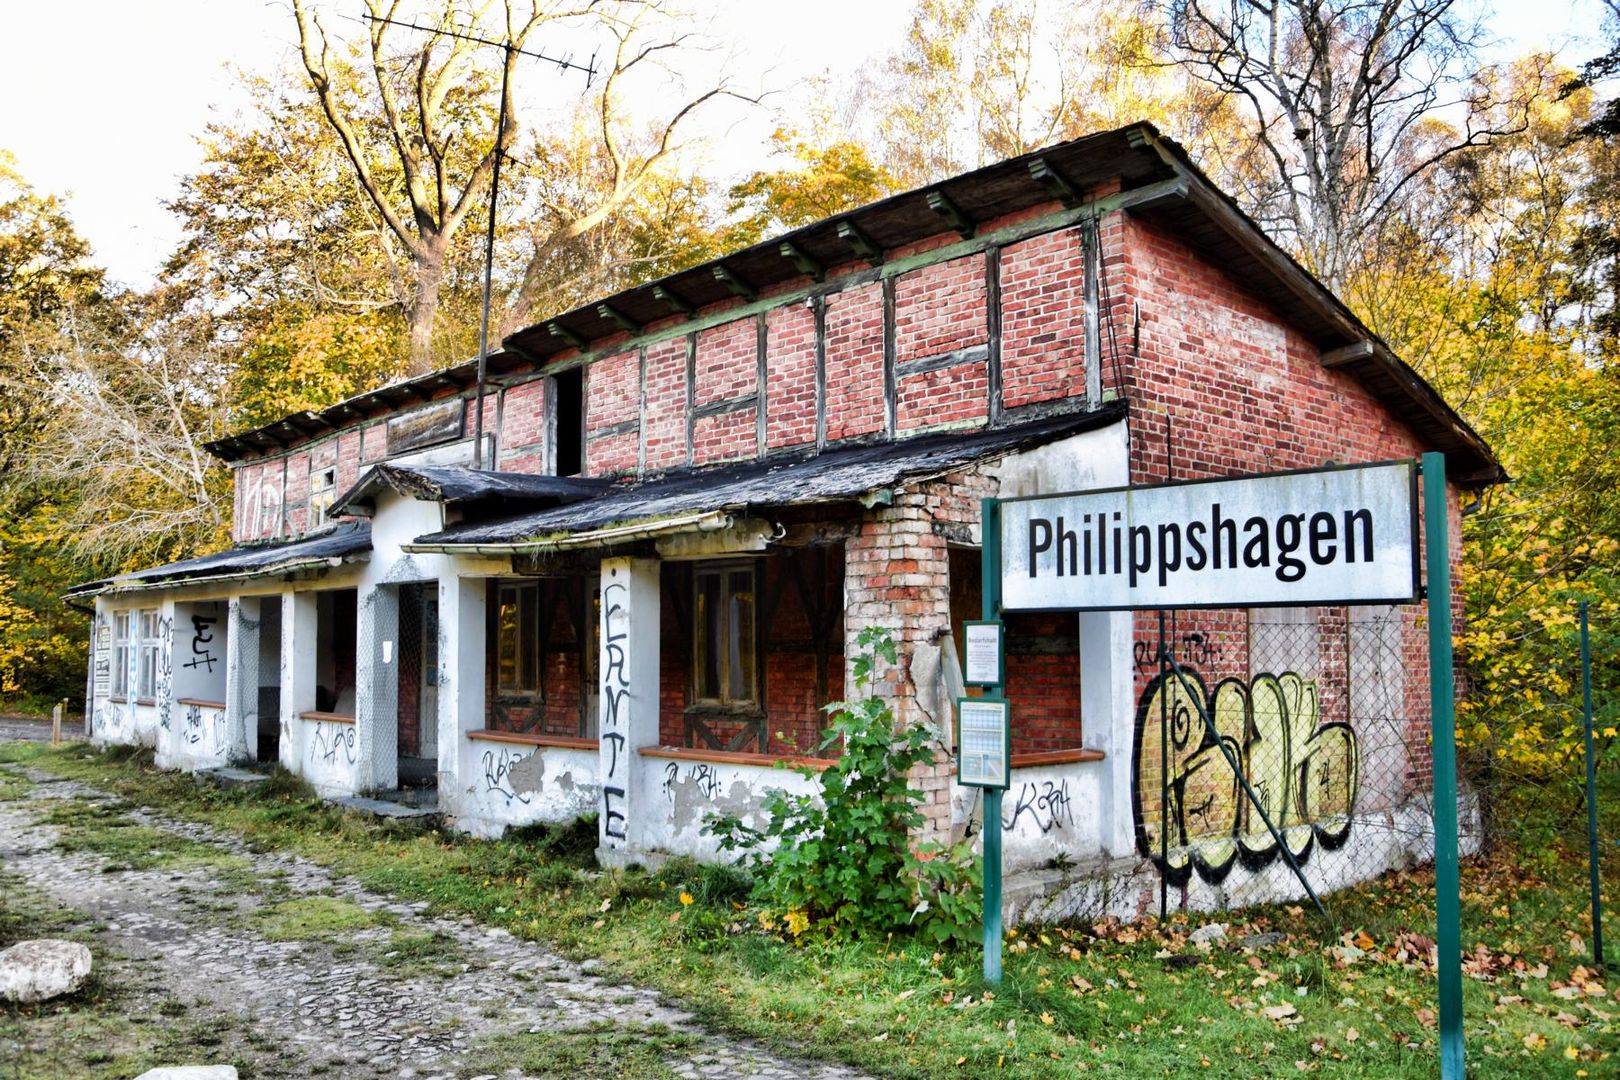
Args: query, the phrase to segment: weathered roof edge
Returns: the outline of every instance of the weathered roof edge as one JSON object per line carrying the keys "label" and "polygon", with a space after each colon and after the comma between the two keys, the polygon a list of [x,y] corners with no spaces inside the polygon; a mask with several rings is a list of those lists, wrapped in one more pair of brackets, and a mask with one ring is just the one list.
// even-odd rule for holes
{"label": "weathered roof edge", "polygon": [[[1485,440],[1335,294],[1277,244],[1195,164],[1186,149],[1145,120],[1040,149],[822,219],[745,248],[541,320],[506,337],[503,349],[491,355],[490,374],[546,363],[571,349],[579,351],[640,325],[637,318],[656,296],[665,316],[713,304],[724,297],[694,294],[693,281],[741,294],[755,288],[735,268],[770,260],[796,268],[780,281],[819,268],[815,255],[827,234],[838,234],[849,261],[861,256],[883,260],[881,246],[872,254],[875,223],[924,201],[936,215],[927,230],[899,237],[899,246],[951,231],[949,210],[958,210],[974,187],[1020,182],[1047,202],[1078,196],[1076,185],[1051,165],[1114,142],[1123,144],[1117,171],[1120,178],[1183,180],[1182,188],[1155,198],[1157,213],[1171,205],[1184,206],[1209,222],[1250,255],[1263,274],[1335,330],[1336,345],[1324,350],[1324,364],[1343,369],[1383,402],[1391,394],[1404,398],[1405,408],[1392,408],[1408,425],[1426,419],[1432,428],[1417,432],[1458,460],[1452,479],[1478,486],[1506,480],[1506,473]],[[323,411],[294,413],[282,420],[205,444],[207,451],[229,462],[334,432],[382,406],[389,410],[443,396],[447,387],[463,393],[476,384],[476,360],[353,396]],[[1134,148],[1138,160],[1123,158]]]}
{"label": "weathered roof edge", "polygon": [[101,595],[151,591],[221,581],[278,575],[315,566],[364,561],[371,549],[369,522],[344,522],[320,533],[283,541],[238,545],[225,550],[76,585],[61,595],[69,600]]}
{"label": "weathered roof edge", "polygon": [[328,509],[329,516],[350,515],[365,516],[366,509],[381,490],[390,490],[402,495],[451,505],[496,498],[509,500],[566,503],[594,497],[611,486],[612,481],[605,479],[467,469],[456,466],[424,466],[404,465],[385,462],[369,467],[356,483],[335,499]]}

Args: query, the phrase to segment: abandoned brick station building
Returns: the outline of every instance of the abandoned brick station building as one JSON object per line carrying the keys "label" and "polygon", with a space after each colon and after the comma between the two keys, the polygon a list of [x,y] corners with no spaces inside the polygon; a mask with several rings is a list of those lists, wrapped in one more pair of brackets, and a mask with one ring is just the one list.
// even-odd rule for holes
{"label": "abandoned brick station building", "polygon": [[[843,214],[515,332],[492,357],[482,399],[470,362],[211,443],[235,472],[234,548],[78,587],[95,601],[87,721],[95,742],[153,744],[162,766],[199,771],[245,760],[278,761],[332,798],[368,793],[432,801],[454,826],[485,836],[511,825],[597,814],[602,862],[720,856],[703,823],[712,810],[754,815],[766,789],[807,785],[777,760],[817,761],[822,705],[847,691],[846,661],[862,627],[890,627],[902,659],[883,687],[901,715],[951,734],[962,621],[979,616],[979,499],[1446,454],[1453,499],[1502,477],[1485,443],[1333,295],[1270,242],[1170,141],[1141,123],[1048,148]],[[1295,883],[1193,737],[1164,746],[1150,723],[1155,618],[1118,612],[1008,617],[1007,693],[1015,716],[1013,778],[1002,823],[1011,917],[1144,909],[1164,876],[1188,905],[1298,895]],[[1424,644],[1416,607],[1181,613],[1186,662],[1210,685],[1234,686],[1254,718],[1233,745],[1277,740],[1283,757],[1245,766],[1273,774],[1274,813],[1326,889],[1423,854],[1427,764]],[[945,756],[918,783],[932,834],[970,832],[979,806]]]}

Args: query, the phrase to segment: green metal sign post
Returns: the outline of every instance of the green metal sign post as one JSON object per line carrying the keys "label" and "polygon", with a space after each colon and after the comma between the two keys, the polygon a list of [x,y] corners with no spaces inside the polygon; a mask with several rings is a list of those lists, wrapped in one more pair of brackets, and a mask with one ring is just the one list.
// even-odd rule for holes
{"label": "green metal sign post", "polygon": [[1426,452],[1422,460],[1428,619],[1435,854],[1441,1080],[1464,1080],[1463,1005],[1461,962],[1457,784],[1449,526],[1444,455]]}
{"label": "green metal sign post", "polygon": [[[983,979],[991,987],[1000,986],[1002,974],[1002,809],[1003,788],[987,787],[983,789],[983,878],[982,899],[983,913]],[[981,564],[982,620],[1000,620],[1002,571],[1000,501],[994,497],[982,500],[981,512],[982,559]],[[1001,694],[1002,686],[986,687],[986,693],[996,696]]]}

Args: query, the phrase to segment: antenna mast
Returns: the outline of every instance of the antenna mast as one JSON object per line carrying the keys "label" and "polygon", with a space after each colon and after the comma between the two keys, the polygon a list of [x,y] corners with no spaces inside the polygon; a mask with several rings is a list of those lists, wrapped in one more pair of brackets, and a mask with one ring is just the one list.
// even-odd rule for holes
{"label": "antenna mast", "polygon": [[510,39],[499,41],[468,33],[367,14],[363,18],[368,22],[397,26],[458,39],[503,50],[502,74],[485,244],[476,392],[474,400],[474,448],[473,469],[484,469],[484,400],[487,377],[492,290],[493,254],[502,161],[506,155],[505,148],[509,78],[515,56],[526,56],[555,65],[563,75],[571,71],[584,71],[589,88],[595,76],[595,53],[587,65],[579,65],[569,56],[559,58],[515,46]]}

